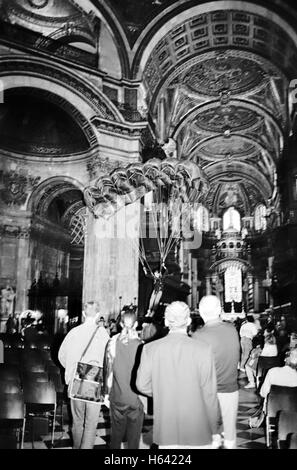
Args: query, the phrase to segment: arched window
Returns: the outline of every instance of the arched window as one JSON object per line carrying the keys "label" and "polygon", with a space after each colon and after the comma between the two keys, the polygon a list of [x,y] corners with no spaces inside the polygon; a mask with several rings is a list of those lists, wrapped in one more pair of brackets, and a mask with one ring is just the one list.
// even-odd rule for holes
{"label": "arched window", "polygon": [[261,204],[256,207],[255,212],[254,219],[255,217],[255,230],[258,231],[265,230],[267,226],[266,213],[266,206],[263,204]]}
{"label": "arched window", "polygon": [[85,237],[86,217],[86,210],[85,208],[81,208],[72,218],[70,222],[71,244],[74,245],[78,245],[83,246],[84,244]]}
{"label": "arched window", "polygon": [[198,208],[194,217],[194,228],[199,231],[202,232],[202,231],[207,232],[210,230],[209,216],[209,212],[204,206],[200,205]]}
{"label": "arched window", "polygon": [[241,228],[241,220],[240,213],[233,207],[231,207],[224,213],[223,218],[223,231],[227,230],[232,229],[239,232]]}

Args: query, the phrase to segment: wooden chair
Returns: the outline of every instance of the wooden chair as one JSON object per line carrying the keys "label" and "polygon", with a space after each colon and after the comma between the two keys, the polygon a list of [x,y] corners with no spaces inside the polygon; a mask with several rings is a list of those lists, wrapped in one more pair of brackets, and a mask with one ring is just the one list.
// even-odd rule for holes
{"label": "wooden chair", "polygon": [[49,377],[48,373],[43,371],[39,372],[35,372],[30,370],[31,371],[25,371],[23,375],[23,381],[26,382],[31,381],[32,383],[35,382],[47,382],[49,381]]}
{"label": "wooden chair", "polygon": [[16,365],[6,364],[0,364],[0,381],[6,381],[15,380],[21,382],[21,380],[19,370],[17,366]]}
{"label": "wooden chair", "polygon": [[261,387],[265,379],[265,377],[269,369],[280,366],[280,361],[278,356],[270,357],[263,356],[259,356],[257,366],[256,378],[257,386],[258,391]]}
{"label": "wooden chair", "polygon": [[278,417],[277,430],[278,428],[277,437],[277,445],[279,449],[283,448],[287,448],[288,440],[288,435],[292,433],[297,433],[297,412],[289,411],[281,411]]}
{"label": "wooden chair", "polygon": [[280,411],[291,411],[297,412],[297,387],[288,387],[272,385],[269,393],[267,397],[266,408],[266,444],[269,448],[271,444],[271,435],[276,429],[275,423],[277,414]]}
{"label": "wooden chair", "polygon": [[23,337],[22,339],[21,335],[15,334],[16,335],[12,335],[10,341],[12,348],[17,349],[23,349],[25,345],[24,344]]}
{"label": "wooden chair", "polygon": [[10,364],[14,365],[19,366],[20,362],[19,350],[10,348],[9,349],[5,349],[4,354],[4,364]]}
{"label": "wooden chair", "polygon": [[289,449],[297,449],[297,433],[293,433],[290,437],[289,442]]}
{"label": "wooden chair", "polygon": [[23,388],[25,407],[25,426],[28,419],[32,419],[32,448],[34,448],[34,418],[39,417],[52,418],[52,427],[51,446],[53,449],[56,414],[56,402],[57,402],[55,386],[51,381],[47,382],[38,382],[24,381]]}
{"label": "wooden chair", "polygon": [[6,380],[8,381],[3,380],[5,381],[0,381],[0,401],[1,399],[1,395],[4,394],[11,394],[22,393],[22,389],[19,381],[17,380]]}
{"label": "wooden chair", "polygon": [[[23,448],[24,438],[25,422],[24,415],[25,417],[24,406],[24,399],[22,393],[5,393],[1,394],[0,401],[0,425],[1,431],[5,433],[2,439],[0,439],[1,444],[1,448],[5,448],[5,442],[9,434],[8,432],[12,430],[17,430],[18,435],[17,440],[21,449]],[[11,445],[11,439],[9,444],[9,448]],[[20,437],[20,431],[21,433],[21,440]]]}

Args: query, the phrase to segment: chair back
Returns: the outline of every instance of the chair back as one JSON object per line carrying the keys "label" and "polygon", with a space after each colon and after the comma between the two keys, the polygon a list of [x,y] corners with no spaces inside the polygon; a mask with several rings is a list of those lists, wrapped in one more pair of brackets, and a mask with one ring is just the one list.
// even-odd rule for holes
{"label": "chair back", "polygon": [[49,380],[49,376],[47,372],[38,372],[26,371],[24,372],[23,381],[25,382],[29,381],[30,382],[48,382]]}
{"label": "chair back", "polygon": [[59,373],[49,373],[50,380],[54,383],[55,387],[57,393],[63,393],[64,389],[64,385],[61,377],[60,370]]}
{"label": "chair back", "polygon": [[[20,384],[20,382],[16,380],[11,380],[7,381],[0,381],[0,402],[2,394],[13,394],[20,393],[22,392]],[[1,403],[0,405],[1,407]]]}
{"label": "chair back", "polygon": [[27,363],[23,365],[23,367],[24,373],[29,372],[33,373],[37,373],[46,372],[46,365],[43,363],[37,363],[33,364]]}
{"label": "chair back", "polygon": [[47,382],[36,382],[32,383],[32,382],[25,380],[23,386],[24,398],[25,404],[52,405],[56,405],[56,392],[54,384],[51,381]]}
{"label": "chair back", "polygon": [[297,411],[286,411],[282,410],[279,415],[278,426],[278,440],[283,441],[287,439],[288,434],[295,433],[297,433]]}
{"label": "chair back", "polygon": [[15,334],[11,336],[10,343],[12,347],[12,348],[17,349],[23,349],[24,347],[24,342],[21,336],[22,335]]}
{"label": "chair back", "polygon": [[293,433],[290,437],[289,444],[289,449],[297,449],[297,433]]}
{"label": "chair back", "polygon": [[45,334],[40,334],[37,340],[37,346],[39,350],[46,351],[50,351],[51,349],[51,344],[52,342],[49,336]]}
{"label": "chair back", "polygon": [[20,375],[19,370],[15,365],[7,364],[0,364],[0,381],[6,381],[15,380],[20,382]]}
{"label": "chair back", "polygon": [[6,364],[10,364],[18,366],[20,363],[20,358],[19,353],[17,349],[5,349],[4,354],[4,363]]}
{"label": "chair back", "polygon": [[297,387],[293,387],[281,386],[272,385],[269,393],[267,399],[267,407],[266,412],[268,418],[276,417],[278,411],[297,411]]}
{"label": "chair back", "polygon": [[257,367],[257,376],[264,376],[267,372],[271,368],[280,366],[280,361],[278,356],[269,357],[263,356],[259,356]]}
{"label": "chair back", "polygon": [[24,402],[23,393],[18,393],[20,394],[14,393],[16,394],[5,394],[1,395],[0,408],[0,420],[24,420]]}

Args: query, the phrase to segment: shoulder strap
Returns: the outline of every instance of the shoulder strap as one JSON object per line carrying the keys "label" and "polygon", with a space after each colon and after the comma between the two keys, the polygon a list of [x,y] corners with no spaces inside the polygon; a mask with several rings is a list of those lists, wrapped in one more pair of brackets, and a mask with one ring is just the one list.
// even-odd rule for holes
{"label": "shoulder strap", "polygon": [[81,356],[80,361],[82,361],[82,359],[85,355],[92,342],[94,337],[95,337],[97,330],[98,332],[99,326],[97,326],[90,339],[88,343]]}

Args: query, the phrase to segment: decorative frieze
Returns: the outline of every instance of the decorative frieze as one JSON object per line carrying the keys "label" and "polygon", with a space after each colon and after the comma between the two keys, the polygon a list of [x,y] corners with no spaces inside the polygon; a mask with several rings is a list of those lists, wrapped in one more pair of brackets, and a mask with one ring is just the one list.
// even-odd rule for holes
{"label": "decorative frieze", "polygon": [[26,169],[22,168],[16,168],[15,170],[5,171],[0,171],[0,198],[6,205],[11,206],[20,206],[24,204],[29,194],[38,184],[41,178],[40,177],[32,176]]}

